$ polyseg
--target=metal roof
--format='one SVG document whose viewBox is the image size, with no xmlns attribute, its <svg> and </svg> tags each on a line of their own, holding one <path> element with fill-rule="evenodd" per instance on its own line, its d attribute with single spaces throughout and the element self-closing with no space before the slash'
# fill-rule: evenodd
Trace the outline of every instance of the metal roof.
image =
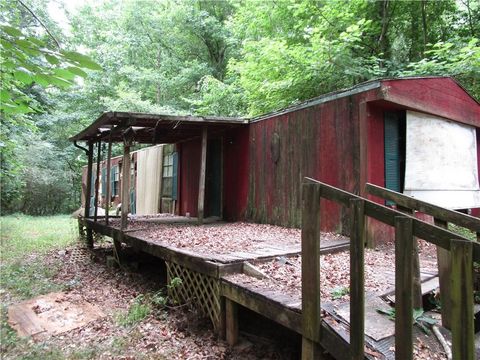
<svg viewBox="0 0 480 360">
<path fill-rule="evenodd" d="M 107 112 L 102 114 L 99 118 L 86 128 L 74 136 L 69 139 L 72 141 L 96 141 L 100 139 L 115 142 L 121 142 L 127 136 L 132 137 L 135 142 L 140 143 L 156 144 L 163 143 L 176 143 L 197 137 L 201 135 L 203 128 L 207 127 L 211 134 L 242 125 L 247 124 L 248 120 L 240 118 L 187 116 L 123 112 Z"/>
</svg>

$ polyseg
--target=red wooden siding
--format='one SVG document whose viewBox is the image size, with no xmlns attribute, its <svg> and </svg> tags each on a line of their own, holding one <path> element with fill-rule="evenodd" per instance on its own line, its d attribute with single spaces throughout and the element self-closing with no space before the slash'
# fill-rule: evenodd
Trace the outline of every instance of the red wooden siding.
<svg viewBox="0 0 480 360">
<path fill-rule="evenodd" d="M 200 168 L 201 144 L 200 138 L 186 142 L 177 145 L 177 149 L 179 154 L 179 167 L 180 171 L 179 186 L 179 215 L 185 215 L 188 213 L 193 217 L 197 216 L 198 206 L 198 192 Z"/>
<path fill-rule="evenodd" d="M 309 108 L 303 109 L 250 124 L 250 160 L 249 193 L 247 212 L 247 220 L 290 226 L 301 226 L 301 186 L 304 176 L 311 177 L 353 192 L 358 192 L 359 179 L 358 95 L 342 98 Z M 347 211 L 330 202 L 325 201 L 322 205 L 322 229 L 334 231 L 346 230 L 348 223 Z M 277 161 L 272 157 L 272 140 L 275 133 L 280 140 L 280 155 Z"/>
<path fill-rule="evenodd" d="M 224 151 L 223 158 L 224 170 L 223 215 L 224 219 L 232 221 L 244 219 L 246 210 L 248 193 L 249 154 L 248 150 L 249 134 L 249 128 L 247 126 L 227 132 L 224 137 Z"/>
</svg>

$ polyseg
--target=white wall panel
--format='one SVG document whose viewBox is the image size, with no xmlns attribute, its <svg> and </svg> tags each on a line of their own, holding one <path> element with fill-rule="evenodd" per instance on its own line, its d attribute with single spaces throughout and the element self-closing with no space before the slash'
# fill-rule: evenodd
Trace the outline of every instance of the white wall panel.
<svg viewBox="0 0 480 360">
<path fill-rule="evenodd" d="M 412 196 L 442 206 L 454 209 L 480 207 L 480 191 L 478 178 L 476 137 L 475 128 L 470 126 L 426 114 L 411 111 L 407 111 L 407 123 L 406 156 L 404 194 Z"/>
</svg>

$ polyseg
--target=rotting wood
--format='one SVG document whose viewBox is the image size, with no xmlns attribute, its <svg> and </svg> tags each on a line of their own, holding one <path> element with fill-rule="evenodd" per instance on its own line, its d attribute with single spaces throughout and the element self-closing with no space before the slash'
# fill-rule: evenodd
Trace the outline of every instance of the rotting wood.
<svg viewBox="0 0 480 360">
<path fill-rule="evenodd" d="M 121 229 L 123 230 L 127 228 L 128 224 L 128 215 L 130 204 L 129 200 L 130 198 L 130 180 L 131 174 L 130 176 L 131 171 L 130 166 L 131 168 L 130 161 L 130 142 L 124 142 L 124 152 L 122 166 L 122 188 L 121 211 Z"/>
<path fill-rule="evenodd" d="M 469 215 L 460 213 L 456 211 L 451 210 L 416 199 L 372 184 L 367 183 L 365 186 L 366 191 L 370 194 L 388 200 L 395 202 L 398 205 L 424 213 L 433 216 L 433 217 L 446 222 L 451 222 L 476 232 L 480 232 L 480 219 Z"/>
<path fill-rule="evenodd" d="M 97 154 L 96 169 L 95 186 L 94 203 L 95 201 L 94 208 L 94 221 L 97 221 L 98 212 L 99 198 L 100 177 L 101 155 L 101 141 L 100 139 L 97 143 Z"/>
<path fill-rule="evenodd" d="M 246 288 L 241 287 L 241 288 L 223 279 L 221 287 L 221 295 L 222 295 L 243 306 L 276 322 L 300 334 L 302 333 L 301 314 L 288 308 L 282 304 L 280 304 L 265 296 L 257 293 L 254 293 Z"/>
<path fill-rule="evenodd" d="M 111 135 L 109 138 L 108 145 L 107 156 L 106 183 L 105 205 L 105 222 L 108 227 L 109 221 L 109 213 L 110 209 L 111 193 L 112 189 L 111 188 L 111 156 L 112 146 Z"/>
<path fill-rule="evenodd" d="M 248 275 L 254 277 L 258 279 L 260 279 L 271 278 L 260 269 L 249 262 L 245 261 L 243 264 L 243 272 Z"/>
<path fill-rule="evenodd" d="M 404 360 L 413 359 L 413 304 L 412 293 L 413 267 L 412 250 L 413 244 L 412 217 L 396 217 L 395 220 L 395 314 L 395 360 Z"/>
<path fill-rule="evenodd" d="M 302 221 L 302 296 L 302 359 L 312 359 L 319 354 L 318 346 L 321 336 L 321 314 L 320 291 L 320 256 L 319 252 L 320 246 L 320 189 L 316 184 L 304 183 L 302 187 L 303 206 Z"/>
<path fill-rule="evenodd" d="M 205 193 L 206 166 L 207 148 L 207 129 L 205 126 L 202 132 L 202 139 L 200 165 L 199 183 L 198 202 L 198 211 L 197 209 L 198 217 L 198 222 L 202 225 L 204 217 Z"/>
<path fill-rule="evenodd" d="M 416 237 L 413 237 L 413 245 L 412 249 L 413 263 L 413 307 L 417 309 L 423 308 L 423 303 L 421 283 L 420 267 L 420 263 L 418 245 L 418 241 Z M 415 217 L 415 210 L 410 209 L 404 207 L 400 205 L 397 205 L 397 209 L 402 212 L 410 216 Z"/>
<path fill-rule="evenodd" d="M 350 243 L 350 333 L 351 355 L 352 359 L 364 359 L 365 307 L 364 280 L 365 228 L 364 201 L 357 199 L 351 199 L 351 207 L 353 216 L 351 228 Z"/>
<path fill-rule="evenodd" d="M 87 176 L 87 183 L 85 197 L 85 208 L 84 219 L 88 219 L 90 215 L 91 203 L 92 180 L 93 164 L 93 154 L 94 146 L 93 142 L 88 142 L 88 153 Z M 86 232 L 86 244 L 88 248 L 93 248 L 93 234 L 92 229 L 87 227 Z"/>
<path fill-rule="evenodd" d="M 451 329 L 452 310 L 451 289 L 451 252 L 447 250 L 437 246 L 437 262 L 439 279 L 440 289 L 441 310 L 442 324 L 446 329 Z M 436 218 L 434 218 L 434 222 L 437 227 L 447 228 L 448 226 L 447 222 Z"/>
<path fill-rule="evenodd" d="M 452 333 L 452 352 L 454 360 L 473 360 L 475 356 L 474 331 L 473 296 L 472 267 L 473 267 L 472 256 L 472 241 L 453 240 L 451 251 L 452 260 L 451 283 L 452 305 L 452 317 L 451 321 Z"/>
<path fill-rule="evenodd" d="M 226 328 L 226 339 L 227 343 L 231 346 L 237 344 L 238 340 L 239 329 L 238 320 L 238 305 L 233 301 L 227 298 L 225 301 Z"/>
</svg>

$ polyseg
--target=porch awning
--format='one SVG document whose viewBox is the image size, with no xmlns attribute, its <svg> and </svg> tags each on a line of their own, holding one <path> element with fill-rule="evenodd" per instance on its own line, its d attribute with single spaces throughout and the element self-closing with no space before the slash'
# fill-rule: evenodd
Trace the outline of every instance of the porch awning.
<svg viewBox="0 0 480 360">
<path fill-rule="evenodd" d="M 72 141 L 87 141 L 110 140 L 113 142 L 122 142 L 126 137 L 138 143 L 150 144 L 171 143 L 176 143 L 202 136 L 202 131 L 206 126 L 211 135 L 239 126 L 246 125 L 248 121 L 242 118 L 213 117 L 184 116 L 138 113 L 120 112 L 105 112 L 98 119 L 86 128 L 74 136 L 69 139 Z"/>
</svg>

